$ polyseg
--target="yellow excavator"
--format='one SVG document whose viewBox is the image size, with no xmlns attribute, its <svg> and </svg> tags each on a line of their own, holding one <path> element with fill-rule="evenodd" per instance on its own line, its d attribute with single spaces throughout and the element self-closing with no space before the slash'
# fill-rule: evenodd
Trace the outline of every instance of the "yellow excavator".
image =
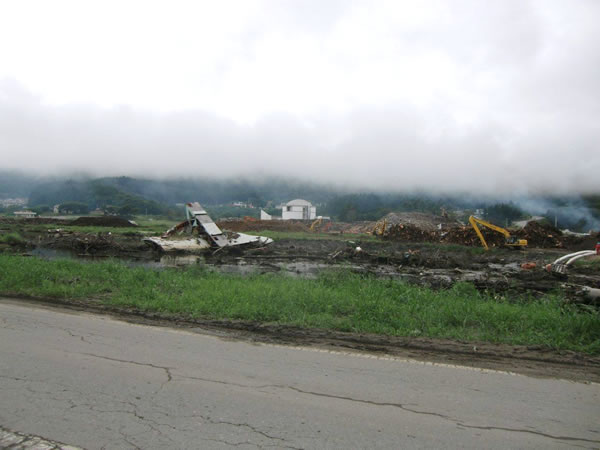
<svg viewBox="0 0 600 450">
<path fill-rule="evenodd" d="M 383 221 L 376 224 L 371 232 L 374 236 L 383 236 L 385 233 L 387 224 L 387 220 L 385 218 Z"/>
<path fill-rule="evenodd" d="M 495 225 L 484 220 L 477 218 L 473 216 L 469 216 L 469 221 L 479 238 L 485 250 L 490 250 L 477 224 L 484 226 L 500 233 L 504 235 L 506 239 L 505 245 L 514 248 L 522 248 L 527 246 L 527 240 L 517 238 L 511 235 L 509 231 L 501 227 Z"/>
<path fill-rule="evenodd" d="M 323 219 L 322 217 L 318 217 L 311 225 L 310 227 L 310 231 L 315 232 L 313 231 L 318 231 L 318 226 L 319 228 L 323 221 Z"/>
</svg>

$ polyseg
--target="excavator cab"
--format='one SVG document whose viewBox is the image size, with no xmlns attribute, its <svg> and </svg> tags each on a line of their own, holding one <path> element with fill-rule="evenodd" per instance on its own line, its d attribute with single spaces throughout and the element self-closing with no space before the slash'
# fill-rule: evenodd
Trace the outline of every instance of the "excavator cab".
<svg viewBox="0 0 600 450">
<path fill-rule="evenodd" d="M 527 240 L 522 239 L 518 239 L 517 237 L 510 235 L 512 236 L 507 237 L 505 245 L 509 246 L 518 247 L 523 247 L 528 245 Z"/>
</svg>

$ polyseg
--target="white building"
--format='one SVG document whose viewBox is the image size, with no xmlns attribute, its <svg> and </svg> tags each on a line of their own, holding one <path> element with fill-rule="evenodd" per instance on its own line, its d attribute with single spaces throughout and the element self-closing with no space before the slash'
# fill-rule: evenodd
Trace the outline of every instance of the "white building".
<svg viewBox="0 0 600 450">
<path fill-rule="evenodd" d="M 289 202 L 282 206 L 282 220 L 312 220 L 316 218 L 316 207 L 309 202 L 305 200 L 301 199 L 296 199 Z"/>
<path fill-rule="evenodd" d="M 36 215 L 36 213 L 32 211 L 16 211 L 15 210 L 14 215 L 20 218 L 34 218 Z"/>
<path fill-rule="evenodd" d="M 27 205 L 29 199 L 25 198 L 2 198 L 4 199 L 0 199 L 0 206 L 4 207 L 15 206 L 23 206 Z"/>
<path fill-rule="evenodd" d="M 273 220 L 273 216 L 267 213 L 263 210 L 261 208 L 260 213 L 260 220 Z"/>
</svg>

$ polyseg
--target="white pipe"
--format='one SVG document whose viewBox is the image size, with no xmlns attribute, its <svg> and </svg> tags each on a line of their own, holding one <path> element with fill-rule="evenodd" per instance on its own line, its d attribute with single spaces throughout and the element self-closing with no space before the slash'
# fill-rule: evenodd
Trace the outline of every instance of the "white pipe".
<svg viewBox="0 0 600 450">
<path fill-rule="evenodd" d="M 573 253 L 565 255 L 555 260 L 553 264 L 557 264 L 562 262 L 563 261 L 571 258 L 578 255 L 584 254 L 586 254 L 584 255 L 596 253 L 592 250 L 582 250 L 584 251 L 580 251 Z"/>
<path fill-rule="evenodd" d="M 594 250 L 590 250 L 585 253 L 574 256 L 568 260 L 565 264 L 565 265 L 569 265 L 576 260 L 584 257 L 589 256 L 595 255 L 596 252 Z"/>
</svg>

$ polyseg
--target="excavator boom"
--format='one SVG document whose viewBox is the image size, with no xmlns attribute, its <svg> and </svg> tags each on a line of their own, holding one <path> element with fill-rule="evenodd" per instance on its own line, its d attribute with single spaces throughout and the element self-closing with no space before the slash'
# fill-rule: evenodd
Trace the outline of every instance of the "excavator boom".
<svg viewBox="0 0 600 450">
<path fill-rule="evenodd" d="M 481 242 L 483 247 L 487 250 L 489 250 L 487 243 L 477 224 L 484 226 L 491 229 L 504 235 L 506 239 L 505 245 L 513 247 L 521 248 L 527 246 L 527 240 L 521 239 L 516 239 L 515 237 L 511 236 L 509 231 L 503 228 L 481 219 L 477 218 L 473 216 L 469 216 L 469 221 L 479 238 Z"/>
</svg>

